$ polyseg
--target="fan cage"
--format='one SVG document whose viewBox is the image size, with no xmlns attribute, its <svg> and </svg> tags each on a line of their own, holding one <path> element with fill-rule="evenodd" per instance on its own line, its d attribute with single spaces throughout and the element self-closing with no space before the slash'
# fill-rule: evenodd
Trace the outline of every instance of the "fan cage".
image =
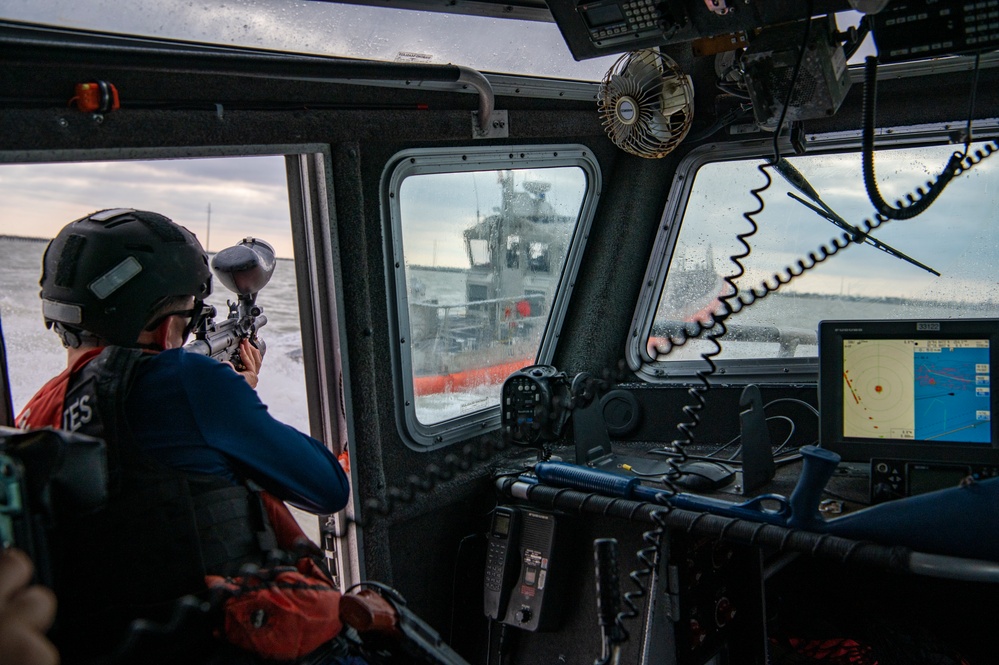
<svg viewBox="0 0 999 665">
<path fill-rule="evenodd" d="M 628 153 L 645 158 L 662 158 L 674 150 L 682 141 L 690 130 L 693 113 L 693 89 L 690 81 L 673 60 L 656 49 L 644 49 L 623 54 L 606 73 L 598 91 L 598 108 L 605 131 L 613 142 Z M 629 122 L 618 115 L 623 101 L 633 102 L 638 118 Z"/>
</svg>

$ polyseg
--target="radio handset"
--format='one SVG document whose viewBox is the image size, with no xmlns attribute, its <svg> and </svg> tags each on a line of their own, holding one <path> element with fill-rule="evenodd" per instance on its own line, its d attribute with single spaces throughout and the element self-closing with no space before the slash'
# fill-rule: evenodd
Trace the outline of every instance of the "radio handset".
<svg viewBox="0 0 999 665">
<path fill-rule="evenodd" d="M 484 612 L 490 619 L 502 620 L 505 616 L 512 587 L 515 583 L 518 572 L 519 534 L 520 515 L 517 508 L 506 506 L 497 506 L 494 511 L 488 538 L 484 586 Z"/>
</svg>

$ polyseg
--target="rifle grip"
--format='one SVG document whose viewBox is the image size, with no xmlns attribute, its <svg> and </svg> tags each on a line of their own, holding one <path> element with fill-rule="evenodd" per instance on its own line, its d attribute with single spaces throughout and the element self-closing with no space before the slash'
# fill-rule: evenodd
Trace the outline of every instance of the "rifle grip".
<svg viewBox="0 0 999 665">
<path fill-rule="evenodd" d="M 352 627 L 360 633 L 373 632 L 385 634 L 398 634 L 398 616 L 393 606 L 375 591 L 368 589 L 363 589 L 355 593 L 341 596 L 339 607 L 340 618 L 342 622 Z"/>
</svg>

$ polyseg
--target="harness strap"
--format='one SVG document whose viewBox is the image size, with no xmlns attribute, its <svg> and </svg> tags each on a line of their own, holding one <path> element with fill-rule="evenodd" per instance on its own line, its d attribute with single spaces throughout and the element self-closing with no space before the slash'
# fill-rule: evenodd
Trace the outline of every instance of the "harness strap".
<svg viewBox="0 0 999 665">
<path fill-rule="evenodd" d="M 136 369 L 144 357 L 150 357 L 139 349 L 110 346 L 95 360 L 97 404 L 101 417 L 104 437 L 108 446 L 108 461 L 111 489 L 112 493 L 120 484 L 124 457 L 130 457 L 129 461 L 140 462 L 141 456 L 132 454 L 135 446 L 124 446 L 119 442 L 132 440 L 125 415 L 125 401 L 134 379 Z"/>
</svg>

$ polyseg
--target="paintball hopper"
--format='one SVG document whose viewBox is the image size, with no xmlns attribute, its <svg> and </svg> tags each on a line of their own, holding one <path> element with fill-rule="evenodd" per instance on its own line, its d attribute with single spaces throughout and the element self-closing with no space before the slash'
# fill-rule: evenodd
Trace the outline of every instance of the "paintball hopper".
<svg viewBox="0 0 999 665">
<path fill-rule="evenodd" d="M 235 245 L 218 252 L 211 262 L 211 268 L 219 280 L 227 289 L 242 296 L 256 295 L 269 281 L 276 265 L 274 249 L 266 242 L 248 236 Z"/>
<path fill-rule="evenodd" d="M 188 351 L 231 363 L 239 372 L 244 369 L 238 352 L 241 340 L 247 339 L 264 354 L 266 348 L 263 340 L 257 337 L 257 332 L 268 322 L 261 307 L 256 304 L 256 296 L 269 282 L 276 265 L 274 250 L 268 243 L 248 236 L 235 245 L 219 252 L 211 261 L 211 267 L 216 276 L 225 287 L 238 295 L 237 302 L 228 301 L 229 314 L 224 320 L 216 321 L 216 308 L 206 303 L 203 307 L 200 321 L 193 330 L 195 339 L 184 346 Z"/>
</svg>

